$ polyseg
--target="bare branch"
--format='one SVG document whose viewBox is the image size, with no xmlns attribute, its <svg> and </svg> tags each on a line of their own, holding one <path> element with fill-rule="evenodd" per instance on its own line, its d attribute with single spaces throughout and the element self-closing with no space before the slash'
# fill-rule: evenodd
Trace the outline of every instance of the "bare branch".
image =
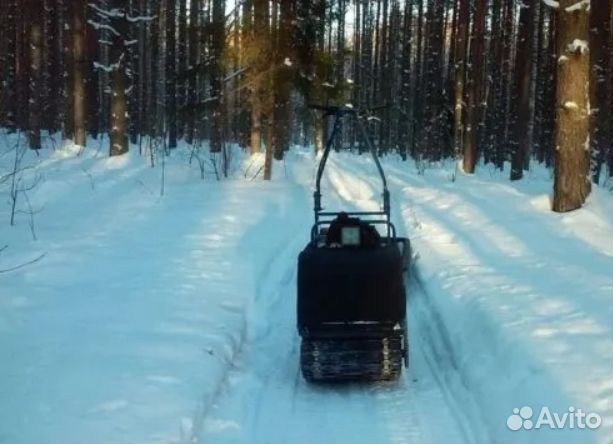
<svg viewBox="0 0 613 444">
<path fill-rule="evenodd" d="M 34 259 L 33 259 L 29 261 L 13 267 L 5 269 L 0 269 L 0 273 L 5 273 L 17 270 L 37 262 L 44 258 L 47 254 L 47 252 L 45 252 L 40 255 Z"/>
</svg>

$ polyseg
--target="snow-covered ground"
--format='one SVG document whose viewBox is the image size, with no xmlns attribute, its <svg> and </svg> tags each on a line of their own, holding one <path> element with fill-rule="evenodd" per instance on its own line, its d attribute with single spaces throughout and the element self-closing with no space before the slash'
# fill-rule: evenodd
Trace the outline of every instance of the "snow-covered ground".
<svg viewBox="0 0 613 444">
<path fill-rule="evenodd" d="M 515 184 L 484 166 L 477 175 L 450 180 L 449 165 L 430 169 L 418 176 L 413 165 L 391 158 L 383 160 L 392 194 L 393 218 L 399 232 L 410 237 L 417 255 L 408 287 L 411 366 L 397 383 L 310 386 L 299 377 L 295 315 L 295 257 L 307 241 L 312 217 L 311 196 L 316 159 L 307 151 L 296 150 L 275 167 L 275 179 L 269 183 L 249 179 L 257 169 L 249 159 L 236 159 L 235 179 L 200 181 L 198 167 L 188 165 L 186 149 L 172 153 L 165 170 L 164 197 L 160 196 L 161 168 L 149 169 L 147 158 L 133 154 L 109 160 L 94 141 L 81 155 L 71 147 L 26 154 L 25 184 L 39 174 L 41 182 L 18 201 L 18 210 L 34 209 L 34 241 L 26 213 L 17 213 L 17 226 L 9 227 L 8 180 L 0 185 L 0 250 L 0 271 L 45 255 L 33 264 L 0 275 L 0 442 L 131 442 L 136 441 L 275 442 L 609 442 L 613 432 L 613 204 L 609 190 L 595 189 L 585 209 L 564 215 L 549 212 L 550 173 L 537 167 L 526 179 Z M 333 208 L 377 208 L 381 188 L 370 158 L 332 153 L 324 182 L 324 205 Z M 604 423 L 596 430 L 510 430 L 506 423 L 514 408 L 532 406 L 535 420 L 542 405 L 561 415 L 571 407 L 600 414 Z M 0 176 L 10 168 L 11 153 L 0 156 Z"/>
</svg>

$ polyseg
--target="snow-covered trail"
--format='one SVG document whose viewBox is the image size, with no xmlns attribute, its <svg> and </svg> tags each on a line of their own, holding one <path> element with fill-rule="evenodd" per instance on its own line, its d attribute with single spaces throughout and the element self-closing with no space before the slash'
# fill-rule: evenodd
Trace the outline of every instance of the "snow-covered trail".
<svg viewBox="0 0 613 444">
<path fill-rule="evenodd" d="M 482 428 L 474 418 L 467 418 L 468 406 L 460 406 L 456 397 L 457 387 L 450 388 L 444 374 L 453 366 L 448 351 L 438 348 L 446 343 L 443 330 L 428 325 L 436 320 L 425 302 L 425 289 L 418 283 L 408 284 L 409 297 L 416 307 L 409 311 L 410 347 L 410 367 L 397 382 L 372 384 L 314 385 L 305 382 L 299 372 L 299 338 L 296 332 L 295 302 L 296 284 L 296 258 L 305 243 L 304 235 L 297 235 L 295 239 L 276 253 L 268 273 L 262 276 L 264 293 L 256 302 L 253 312 L 254 326 L 219 395 L 208 412 L 196 437 L 201 442 L 467 442 L 487 439 L 481 435 Z M 332 161 L 327 168 L 324 183 L 324 203 L 328 208 L 347 209 L 378 205 L 379 188 L 360 179 L 356 174 Z M 297 233 L 308 233 L 312 221 L 308 218 L 296 228 Z"/>
<path fill-rule="evenodd" d="M 308 385 L 300 377 L 298 367 L 298 338 L 295 331 L 295 260 L 305 238 L 280 252 L 273 269 L 279 278 L 262 277 L 268 282 L 268 303 L 256 305 L 257 319 L 266 319 L 247 343 L 196 437 L 203 442 L 299 442 L 408 442 L 413 441 L 436 442 L 607 442 L 612 428 L 613 388 L 610 377 L 613 360 L 610 348 L 613 280 L 610 274 L 613 252 L 610 196 L 604 190 L 595 189 L 588 207 L 565 216 L 550 213 L 548 200 L 549 178 L 531 177 L 516 185 L 477 176 L 460 176 L 454 184 L 443 168 L 418 176 L 408 164 L 386 160 L 385 167 L 392 196 L 392 217 L 400 235 L 409 235 L 419 259 L 409 286 L 408 310 L 411 348 L 411 367 L 397 383 L 324 387 Z M 370 158 L 343 154 L 330 157 L 324 184 L 324 205 L 330 208 L 378 209 L 381 186 Z M 537 412 L 543 406 L 561 414 L 574 407 L 601 415 L 603 425 L 597 430 L 573 428 L 511 431 L 506 422 L 514 407 L 531 406 Z M 261 328 L 268 333 L 262 337 L 256 334 Z M 306 233 L 306 226 L 296 227 Z"/>
<path fill-rule="evenodd" d="M 609 442 L 613 435 L 612 320 L 613 207 L 610 192 L 595 188 L 585 208 L 565 215 L 551 214 L 547 204 L 552 182 L 543 168 L 516 184 L 482 166 L 476 176 L 459 176 L 454 184 L 440 165 L 419 176 L 411 163 L 386 157 L 384 164 L 392 197 L 392 218 L 400 235 L 408 235 L 418 256 L 408 288 L 411 366 L 396 383 L 308 386 L 300 376 L 295 316 L 297 255 L 307 241 L 312 220 L 312 189 L 316 160 L 309 151 L 293 150 L 276 168 L 273 182 L 238 180 L 201 182 L 197 168 L 186 165 L 190 150 L 178 150 L 167 160 L 165 196 L 159 198 L 160 172 L 134 153 L 111 160 L 88 149 L 80 156 L 70 148 L 31 156 L 29 160 L 44 180 L 28 197 L 35 210 L 37 241 L 30 239 L 27 216 L 19 214 L 17 228 L 0 223 L 0 270 L 47 253 L 40 262 L 0 276 L 0 441 L 15 442 L 495 442 Z M 333 152 L 324 178 L 324 205 L 328 208 L 378 209 L 381 187 L 371 158 Z M 506 422 L 514 407 L 547 407 L 562 414 L 571 406 L 601 414 L 602 424 L 598 430 L 508 430 Z M 250 178 L 261 159 L 246 159 L 238 167 Z M 8 220 L 7 206 L 0 207 L 0 220 Z"/>
</svg>

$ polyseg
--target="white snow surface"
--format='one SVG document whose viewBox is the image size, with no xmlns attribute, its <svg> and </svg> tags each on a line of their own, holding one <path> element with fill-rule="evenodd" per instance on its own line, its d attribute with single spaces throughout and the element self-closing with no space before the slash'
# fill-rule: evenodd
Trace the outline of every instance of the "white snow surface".
<svg viewBox="0 0 613 444">
<path fill-rule="evenodd" d="M 167 159 L 164 197 L 159 196 L 161 168 L 151 169 L 133 146 L 130 154 L 110 160 L 92 139 L 85 149 L 68 144 L 60 149 L 25 154 L 24 183 L 39 173 L 42 182 L 27 195 L 33 208 L 37 240 L 32 239 L 27 215 L 19 212 L 15 228 L 8 225 L 10 204 L 0 208 L 0 271 L 47 253 L 39 262 L 0 275 L 0 442 L 9 442 L 393 442 L 609 442 L 613 432 L 613 298 L 613 205 L 610 191 L 596 187 L 583 209 L 563 215 L 550 212 L 551 173 L 537 167 L 522 181 L 510 183 L 507 175 L 482 166 L 476 175 L 460 175 L 454 183 L 449 180 L 453 165 L 443 164 L 418 174 L 413 164 L 390 156 L 383 160 L 392 196 L 392 218 L 400 234 L 410 237 L 417 258 L 407 287 L 411 366 L 396 383 L 311 386 L 303 381 L 298 370 L 299 339 L 295 327 L 296 257 L 307 241 L 312 220 L 311 199 L 317 160 L 307 149 L 293 149 L 284 163 L 275 163 L 273 182 L 250 180 L 263 158 L 238 158 L 232 179 L 200 181 L 198 167 L 188 165 L 189 150 L 179 148 Z M 381 188 L 372 159 L 347 153 L 331 154 L 323 183 L 323 205 L 329 209 L 378 209 Z M 509 430 L 505 424 L 513 409 L 525 406 L 564 413 L 571 406 L 602 415 L 603 423 L 598 430 Z M 8 171 L 12 156 L 0 156 L 0 177 Z M 0 135 L 2 154 L 15 142 L 10 136 Z M 0 192 L 7 197 L 9 182 L 0 181 Z M 17 208 L 27 209 L 23 198 Z"/>
</svg>

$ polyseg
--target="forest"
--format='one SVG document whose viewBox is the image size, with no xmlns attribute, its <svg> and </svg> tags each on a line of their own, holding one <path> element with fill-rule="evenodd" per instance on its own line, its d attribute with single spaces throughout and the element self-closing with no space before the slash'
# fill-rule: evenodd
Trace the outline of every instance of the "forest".
<svg viewBox="0 0 613 444">
<path fill-rule="evenodd" d="M 613 420 L 613 0 L 0 0 L 0 443 L 406 443 L 612 444 Z"/>
<path fill-rule="evenodd" d="M 534 161 L 555 169 L 553 210 L 566 211 L 581 207 L 592 185 L 601 183 L 613 174 L 613 67 L 612 2 L 608 0 L 335 0 L 2 0 L 0 7 L 0 127 L 26 134 L 30 149 L 40 149 L 41 139 L 57 132 L 85 147 L 87 138 L 108 134 L 108 155 L 123 155 L 131 146 L 152 156 L 169 155 L 180 140 L 219 159 L 219 176 L 227 175 L 227 145 L 236 143 L 249 153 L 265 152 L 264 179 L 270 179 L 273 159 L 280 160 L 291 145 L 312 145 L 320 151 L 330 130 L 310 104 L 347 104 L 368 112 L 368 131 L 379 153 L 396 153 L 423 169 L 444 159 L 457 159 L 466 174 L 487 163 L 501 169 L 510 161 L 510 180 L 520 180 Z M 353 124 L 346 124 L 334 142 L 334 148 L 362 150 Z"/>
</svg>

